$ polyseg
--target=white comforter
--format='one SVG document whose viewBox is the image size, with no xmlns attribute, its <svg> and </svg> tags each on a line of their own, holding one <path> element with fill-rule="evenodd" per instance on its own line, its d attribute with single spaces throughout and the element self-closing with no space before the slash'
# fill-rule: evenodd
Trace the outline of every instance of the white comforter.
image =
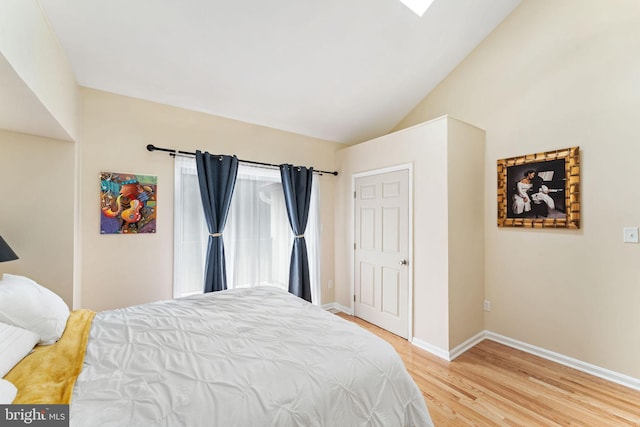
<svg viewBox="0 0 640 427">
<path fill-rule="evenodd" d="M 298 426 L 370 426 L 391 427 L 432 425 L 423 397 L 407 372 L 400 358 L 390 345 L 362 328 L 276 288 L 265 288 L 239 289 L 137 306 L 98 313 L 93 322 L 82 372 L 75 385 L 70 412 L 71 426 L 94 427 L 100 426 L 135 427 L 165 426 L 169 427 Z"/>
</svg>

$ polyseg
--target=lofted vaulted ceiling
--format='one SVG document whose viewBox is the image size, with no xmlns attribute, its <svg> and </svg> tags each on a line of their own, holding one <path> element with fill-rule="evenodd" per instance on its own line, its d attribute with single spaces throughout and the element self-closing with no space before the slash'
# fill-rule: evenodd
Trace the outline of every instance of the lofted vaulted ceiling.
<svg viewBox="0 0 640 427">
<path fill-rule="evenodd" d="M 333 141 L 355 143 L 387 133 L 505 18 L 521 0 L 436 0 L 421 18 L 396 0 L 133 0 L 39 0 L 42 9 L 68 57 L 79 85 L 208 113 Z"/>
</svg>

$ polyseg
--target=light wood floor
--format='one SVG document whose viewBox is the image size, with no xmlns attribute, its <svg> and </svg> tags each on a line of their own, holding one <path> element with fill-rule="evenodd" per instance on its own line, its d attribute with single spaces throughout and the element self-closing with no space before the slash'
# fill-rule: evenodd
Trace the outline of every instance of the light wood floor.
<svg viewBox="0 0 640 427">
<path fill-rule="evenodd" d="M 640 391 L 636 391 L 497 343 L 489 340 L 485 340 L 450 363 L 418 348 L 401 338 L 355 317 L 339 314 L 343 318 L 353 321 L 389 342 L 401 356 L 409 372 L 423 393 L 432 418 L 437 427 L 450 426 L 578 426 L 600 427 L 621 426 L 640 426 Z"/>
</svg>

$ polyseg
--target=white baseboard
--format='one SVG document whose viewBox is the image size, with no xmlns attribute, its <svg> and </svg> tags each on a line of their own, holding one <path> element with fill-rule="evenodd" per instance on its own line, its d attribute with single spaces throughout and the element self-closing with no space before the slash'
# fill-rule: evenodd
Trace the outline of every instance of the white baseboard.
<svg viewBox="0 0 640 427">
<path fill-rule="evenodd" d="M 640 390 L 640 379 L 629 376 L 600 367 L 557 353 L 504 336 L 486 330 L 477 334 L 456 347 L 450 351 L 445 350 L 416 338 L 411 339 L 411 344 L 447 361 L 452 361 L 459 356 L 471 348 L 485 339 L 488 339 L 528 353 L 598 377 L 636 390 Z"/>
<path fill-rule="evenodd" d="M 526 343 L 486 330 L 477 334 L 454 348 L 450 351 L 445 350 L 415 337 L 410 340 L 411 344 L 447 361 L 452 361 L 465 352 L 484 340 L 489 339 L 496 342 L 563 365 L 589 374 L 636 390 L 640 390 L 640 379 L 616 372 L 563 355 L 549 350 Z M 323 305 L 322 308 L 332 312 L 342 312 L 353 316 L 353 309 L 336 303 Z"/>
<path fill-rule="evenodd" d="M 335 303 L 331 303 L 322 305 L 321 304 L 321 308 L 334 314 L 338 312 L 338 311 L 335 307 Z"/>
<path fill-rule="evenodd" d="M 445 360 L 450 361 L 450 357 L 449 352 L 445 350 L 414 337 L 411 341 L 411 344 Z"/>
<path fill-rule="evenodd" d="M 600 367 L 548 350 L 507 337 L 489 331 L 485 331 L 487 340 L 488 339 L 508 346 L 540 357 L 569 367 L 624 386 L 640 391 L 640 379 L 629 376 Z"/>
<path fill-rule="evenodd" d="M 445 350 L 441 348 L 428 343 L 422 340 L 415 338 L 411 339 L 412 344 L 437 356 L 447 361 L 451 361 L 486 338 L 486 331 L 483 331 L 470 338 L 450 351 Z"/>
<path fill-rule="evenodd" d="M 353 316 L 354 314 L 353 309 L 350 307 L 344 306 L 340 304 L 336 303 L 334 305 L 335 309 L 339 311 L 340 312 Z"/>
<path fill-rule="evenodd" d="M 453 360 L 482 341 L 487 338 L 487 331 L 482 331 L 452 349 L 449 353 L 450 358 L 449 359 L 450 361 Z"/>
<path fill-rule="evenodd" d="M 353 315 L 353 312 L 351 308 L 342 305 L 337 303 L 331 303 L 323 305 L 322 304 L 322 308 L 333 313 L 336 313 L 341 312 L 349 315 Z"/>
</svg>

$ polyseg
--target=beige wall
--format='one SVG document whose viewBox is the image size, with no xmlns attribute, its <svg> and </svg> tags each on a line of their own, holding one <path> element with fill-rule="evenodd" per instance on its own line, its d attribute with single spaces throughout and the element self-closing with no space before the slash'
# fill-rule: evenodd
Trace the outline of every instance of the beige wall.
<svg viewBox="0 0 640 427">
<path fill-rule="evenodd" d="M 0 100 L 0 128 L 8 127 L 0 133 L 0 174 L 10 186 L 0 190 L 4 203 L 0 204 L 0 227 L 11 229 L 7 233 L 17 234 L 20 260 L 1 265 L 0 272 L 8 271 L 29 276 L 59 294 L 71 307 L 77 290 L 74 259 L 77 237 L 77 189 L 76 168 L 78 144 L 63 142 L 77 140 L 80 132 L 79 91 L 72 69 L 61 47 L 52 32 L 36 0 L 8 0 L 0 3 L 0 86 L 4 85 Z"/>
<path fill-rule="evenodd" d="M 2 0 L 0 4 L 0 56 L 4 56 L 20 79 L 26 84 L 52 118 L 59 126 L 34 123 L 34 130 L 21 130 L 27 133 L 47 132 L 46 136 L 72 141 L 77 139 L 79 132 L 79 90 L 72 70 L 67 58 L 58 41 L 50 29 L 37 1 L 33 0 Z M 23 99 L 14 99 L 16 106 L 23 106 Z"/>
<path fill-rule="evenodd" d="M 640 225 L 640 192 L 635 184 L 640 154 L 640 120 L 640 55 L 636 55 L 640 44 L 640 2 L 633 0 L 524 0 L 522 4 L 444 81 L 407 116 L 398 129 L 447 113 L 486 129 L 487 140 L 484 180 L 486 196 L 486 296 L 492 303 L 492 311 L 485 314 L 485 328 L 494 332 L 636 378 L 640 378 L 640 341 L 637 334 L 640 321 L 640 245 L 622 243 L 622 227 Z M 496 225 L 496 159 L 579 145 L 581 152 L 582 225 L 580 230 L 543 230 L 499 229 Z"/>
<path fill-rule="evenodd" d="M 74 143 L 0 130 L 0 180 L 4 183 L 0 187 L 0 233 L 18 255 L 20 260 L 0 263 L 0 272 L 27 276 L 58 294 L 71 306 L 73 289 L 73 238 L 74 216 Z"/>
<path fill-rule="evenodd" d="M 484 183 L 482 179 L 484 175 L 485 132 L 455 119 L 449 119 L 447 129 L 447 181 L 446 185 L 448 196 L 447 212 L 448 216 L 448 265 L 449 287 L 449 350 L 453 349 L 484 329 L 483 305 L 485 285 L 484 228 L 485 220 L 484 209 Z M 415 188 L 422 192 L 423 183 L 418 183 Z"/>
<path fill-rule="evenodd" d="M 353 223 L 352 202 L 352 174 L 410 163 L 413 171 L 413 259 L 409 260 L 413 273 L 414 310 L 413 337 L 445 352 L 483 329 L 482 296 L 484 287 L 482 246 L 483 214 L 473 214 L 473 204 L 482 206 L 483 192 L 482 181 L 477 179 L 477 174 L 482 175 L 483 144 L 484 132 L 450 117 L 442 117 L 432 121 L 341 150 L 337 154 L 340 174 L 336 194 L 336 245 L 335 249 L 336 303 L 352 308 Z"/>
<path fill-rule="evenodd" d="M 236 154 L 240 159 L 255 160 L 272 163 L 292 163 L 312 166 L 325 170 L 335 170 L 335 150 L 342 145 L 277 130 L 89 89 L 83 89 L 83 122 L 80 217 L 81 221 L 82 306 L 98 310 L 172 298 L 173 266 L 173 160 L 165 153 L 146 151 L 146 144 L 189 151 L 200 149 L 222 154 Z M 129 172 L 158 176 L 158 208 L 157 233 L 134 235 L 99 235 L 99 171 Z M 333 289 L 327 289 L 327 282 L 333 278 L 333 207 L 335 176 L 320 176 L 322 236 L 322 261 L 323 303 L 333 301 Z"/>
</svg>

